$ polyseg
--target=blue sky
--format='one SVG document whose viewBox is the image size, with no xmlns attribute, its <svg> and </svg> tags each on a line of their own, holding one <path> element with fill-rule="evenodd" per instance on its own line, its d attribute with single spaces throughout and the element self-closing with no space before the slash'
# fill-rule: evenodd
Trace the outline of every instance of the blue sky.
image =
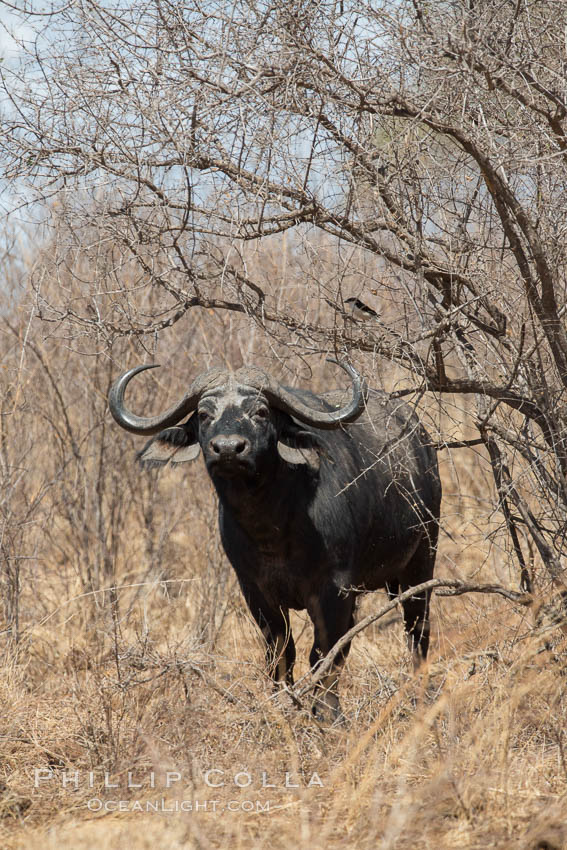
<svg viewBox="0 0 567 850">
<path fill-rule="evenodd" d="M 17 57 L 20 51 L 20 47 L 18 42 L 32 35 L 32 29 L 24 21 L 18 13 L 7 6 L 0 0 L 0 57 L 4 62 Z"/>
</svg>

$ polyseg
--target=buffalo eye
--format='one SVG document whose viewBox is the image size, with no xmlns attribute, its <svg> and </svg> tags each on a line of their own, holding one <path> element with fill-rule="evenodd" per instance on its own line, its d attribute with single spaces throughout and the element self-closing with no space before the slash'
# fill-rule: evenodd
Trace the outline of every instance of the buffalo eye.
<svg viewBox="0 0 567 850">
<path fill-rule="evenodd" d="M 199 423 L 202 425 L 206 424 L 211 418 L 211 414 L 208 411 L 204 410 L 200 410 L 198 413 Z"/>
<path fill-rule="evenodd" d="M 253 417 L 259 420 L 267 420 L 269 417 L 269 410 L 266 406 L 262 406 L 254 412 Z"/>
</svg>

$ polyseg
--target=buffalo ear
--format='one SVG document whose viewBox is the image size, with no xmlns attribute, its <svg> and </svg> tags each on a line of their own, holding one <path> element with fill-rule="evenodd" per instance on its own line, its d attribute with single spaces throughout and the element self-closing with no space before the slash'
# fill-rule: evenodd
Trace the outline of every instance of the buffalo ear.
<svg viewBox="0 0 567 850">
<path fill-rule="evenodd" d="M 319 470 L 320 464 L 320 459 L 318 451 L 313 448 L 298 448 L 292 447 L 278 440 L 277 449 L 280 457 L 288 463 L 298 465 L 306 465 L 315 472 Z"/>
<path fill-rule="evenodd" d="M 137 455 L 139 461 L 145 466 L 151 467 L 165 465 L 170 462 L 174 464 L 192 461 L 198 457 L 201 449 L 190 420 L 182 426 L 165 429 L 152 439 L 146 445 Z"/>
<path fill-rule="evenodd" d="M 289 416 L 281 414 L 283 420 L 280 420 L 279 437 L 277 445 L 277 449 L 281 458 L 288 463 L 298 465 L 305 465 L 316 473 L 320 466 L 320 454 L 322 450 L 315 434 L 305 430 Z"/>
</svg>

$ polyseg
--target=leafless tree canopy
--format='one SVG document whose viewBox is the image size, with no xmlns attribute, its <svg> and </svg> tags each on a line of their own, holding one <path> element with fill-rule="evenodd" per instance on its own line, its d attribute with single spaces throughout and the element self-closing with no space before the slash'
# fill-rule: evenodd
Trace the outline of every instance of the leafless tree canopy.
<svg viewBox="0 0 567 850">
<path fill-rule="evenodd" d="M 2 68 L 4 132 L 0 142 L 4 169 L 22 201 L 42 210 L 52 228 L 49 260 L 63 281 L 59 292 L 42 290 L 42 264 L 33 272 L 37 313 L 68 335 L 91 334 L 108 346 L 120 337 L 149 337 L 203 308 L 244 313 L 278 344 L 301 356 L 333 351 L 356 359 L 364 353 L 393 360 L 405 376 L 397 391 L 436 394 L 468 409 L 468 442 L 485 442 L 500 502 L 520 564 L 526 565 L 526 540 L 554 579 L 560 580 L 567 500 L 566 391 L 567 385 L 566 285 L 567 79 L 565 52 L 567 9 L 563 0 L 332 1 L 282 0 L 94 2 L 78 0 L 41 13 L 23 2 L 27 29 L 21 58 Z M 305 274 L 300 297 L 259 272 L 253 257 L 265 246 L 293 254 Z M 354 294 L 376 308 L 379 318 L 363 325 L 348 318 L 344 301 Z"/>
</svg>

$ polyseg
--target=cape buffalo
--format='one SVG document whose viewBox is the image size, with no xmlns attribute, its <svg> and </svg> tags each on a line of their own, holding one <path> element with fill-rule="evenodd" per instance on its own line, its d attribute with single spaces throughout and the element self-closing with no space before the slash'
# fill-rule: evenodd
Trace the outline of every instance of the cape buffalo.
<svg viewBox="0 0 567 850">
<path fill-rule="evenodd" d="M 310 662 L 313 666 L 351 626 L 357 592 L 385 588 L 392 595 L 432 578 L 436 553 L 441 492 L 436 453 L 428 435 L 408 405 L 367 387 L 353 367 L 337 363 L 351 376 L 353 397 L 345 404 L 343 390 L 316 395 L 308 391 L 282 386 L 273 377 L 256 368 L 242 368 L 233 373 L 217 367 L 198 376 L 182 400 L 157 417 L 141 418 L 124 408 L 124 391 L 133 376 L 154 366 L 139 366 L 124 373 L 113 385 L 109 398 L 110 411 L 119 425 L 135 434 L 156 435 L 138 454 L 142 462 L 159 465 L 194 460 L 202 450 L 209 475 L 218 494 L 221 539 L 249 607 L 266 640 L 268 660 L 273 678 L 291 683 L 295 651 L 289 620 L 289 609 L 307 609 L 315 627 Z M 415 664 L 426 657 L 429 640 L 429 593 L 403 602 L 405 628 Z M 345 646 L 318 692 L 315 705 L 338 717 L 337 678 L 350 647 Z"/>
</svg>

